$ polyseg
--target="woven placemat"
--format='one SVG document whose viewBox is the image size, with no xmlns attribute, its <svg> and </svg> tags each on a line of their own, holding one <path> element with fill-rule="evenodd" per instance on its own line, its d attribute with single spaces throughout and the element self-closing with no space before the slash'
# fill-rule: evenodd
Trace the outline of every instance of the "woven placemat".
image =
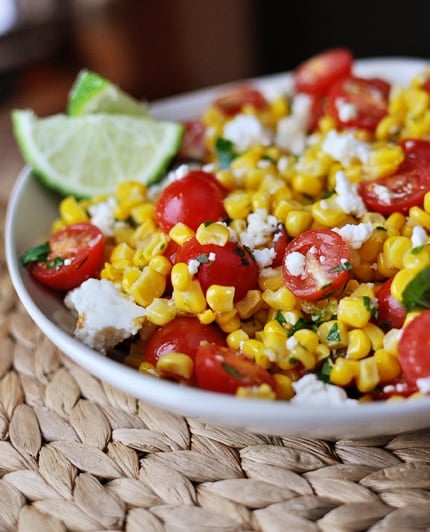
<svg viewBox="0 0 430 532">
<path fill-rule="evenodd" d="M 358 441 L 340 440 L 335 442 L 256 435 L 212 426 L 173 415 L 128 396 L 95 378 L 66 358 L 37 328 L 18 302 L 6 270 L 2 240 L 0 263 L 0 529 L 39 532 L 70 530 L 85 531 L 101 530 L 210 532 L 251 531 L 279 532 L 292 531 L 397 531 L 430 530 L 430 430 Z M 0 206 L 2 236 L 4 208 Z"/>
</svg>

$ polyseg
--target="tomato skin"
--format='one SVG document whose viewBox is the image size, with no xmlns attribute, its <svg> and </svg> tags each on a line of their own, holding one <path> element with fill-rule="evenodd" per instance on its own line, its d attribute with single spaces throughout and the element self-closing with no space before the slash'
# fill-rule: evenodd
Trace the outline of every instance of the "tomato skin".
<svg viewBox="0 0 430 532">
<path fill-rule="evenodd" d="M 280 224 L 277 230 L 273 235 L 272 242 L 268 245 L 275 250 L 275 256 L 272 262 L 272 267 L 276 267 L 282 265 L 284 255 L 288 240 L 288 236 L 284 226 Z"/>
<path fill-rule="evenodd" d="M 252 86 L 242 85 L 234 88 L 218 97 L 214 102 L 213 105 L 226 116 L 233 116 L 241 112 L 245 106 L 249 105 L 256 109 L 261 110 L 268 106 L 268 102 L 260 91 Z"/>
<path fill-rule="evenodd" d="M 327 112 L 334 120 L 337 127 L 342 128 L 364 129 L 373 133 L 382 118 L 388 113 L 388 100 L 389 86 L 385 81 L 376 78 L 368 79 L 351 76 L 343 79 L 334 84 L 329 91 L 327 98 Z M 341 109 L 346 104 L 352 104 L 353 112 L 351 116 L 343 116 Z"/>
<path fill-rule="evenodd" d="M 201 223 L 209 221 L 216 221 L 227 217 L 222 203 L 227 192 L 216 179 L 214 175 L 204 171 L 196 170 L 190 172 L 185 176 L 169 184 L 161 193 L 155 204 L 155 218 L 160 227 L 167 233 L 176 223 L 181 222 L 195 231 Z"/>
<path fill-rule="evenodd" d="M 286 286 L 293 294 L 302 299 L 311 301 L 323 298 L 345 285 L 349 277 L 349 271 L 342 267 L 342 263 L 346 264 L 351 262 L 351 256 L 349 247 L 342 237 L 334 231 L 322 229 L 310 229 L 295 237 L 286 247 L 283 263 L 283 275 Z M 294 274 L 287 268 L 288 255 L 295 252 L 305 255 L 305 269 L 304 276 Z"/>
<path fill-rule="evenodd" d="M 239 387 L 259 386 L 263 384 L 268 384 L 275 392 L 276 388 L 276 382 L 271 374 L 240 353 L 232 351 L 230 348 L 213 344 L 207 343 L 202 344 L 198 347 L 195 361 L 195 369 L 198 386 L 203 389 L 211 391 L 229 394 L 235 394 Z"/>
<path fill-rule="evenodd" d="M 234 301 L 244 298 L 248 290 L 257 288 L 258 278 L 258 267 L 254 258 L 247 248 L 236 242 L 229 241 L 223 246 L 212 244 L 200 244 L 194 237 L 186 242 L 178 251 L 176 258 L 176 262 L 180 262 L 189 263 L 190 260 L 197 259 L 204 257 L 206 262 L 200 264 L 196 275 L 205 294 L 210 285 L 216 284 L 226 286 L 235 286 L 235 291 Z M 214 254 L 215 261 L 208 260 L 210 254 Z"/>
<path fill-rule="evenodd" d="M 143 355 L 143 360 L 156 366 L 158 359 L 165 354 L 174 352 L 186 354 L 194 360 L 199 346 L 202 341 L 216 343 L 220 345 L 225 345 L 225 334 L 215 325 L 207 325 L 203 324 L 195 317 L 178 316 L 166 324 L 158 328 L 149 339 L 145 347 Z M 196 380 L 192 377 L 192 381 Z"/>
<path fill-rule="evenodd" d="M 294 73 L 294 82 L 296 91 L 305 93 L 321 97 L 325 95 L 333 83 L 351 74 L 353 63 L 353 57 L 351 52 L 345 48 L 333 48 L 312 57 L 297 67 Z"/>
<path fill-rule="evenodd" d="M 56 267 L 48 267 L 46 260 L 29 263 L 28 270 L 34 278 L 49 288 L 59 291 L 67 291 L 77 287 L 90 277 L 96 277 L 102 267 L 104 260 L 105 237 L 98 227 L 90 223 L 77 223 L 65 227 L 53 235 L 49 239 L 50 252 L 47 259 L 49 262 L 56 258 L 67 259 L 66 263 Z"/>
<path fill-rule="evenodd" d="M 419 139 L 405 139 L 399 143 L 405 154 L 405 158 L 394 174 L 373 180 L 360 181 L 357 189 L 365 204 L 368 209 L 386 215 L 396 212 L 407 213 L 412 206 L 418 206 L 423 204 L 425 193 L 430 190 L 430 142 Z M 375 186 L 387 187 L 391 197 L 389 201 L 385 201 L 377 194 Z"/>
<path fill-rule="evenodd" d="M 193 160 L 200 161 L 204 160 L 208 152 L 205 142 L 205 135 L 206 129 L 202 122 L 195 120 L 191 120 L 183 122 L 184 132 L 182 142 L 177 157 L 181 161 Z"/>
<path fill-rule="evenodd" d="M 398 346 L 399 362 L 408 382 L 414 385 L 417 383 L 417 379 L 426 378 L 430 377 L 430 337 L 429 333 L 430 327 L 430 310 L 425 310 L 409 322 L 407 326 L 403 329 Z"/>
<path fill-rule="evenodd" d="M 392 296 L 390 290 L 393 279 L 389 279 L 381 285 L 376 294 L 378 305 L 378 312 L 377 323 L 385 330 L 393 328 L 401 328 L 406 317 L 406 311 L 399 301 Z"/>
</svg>

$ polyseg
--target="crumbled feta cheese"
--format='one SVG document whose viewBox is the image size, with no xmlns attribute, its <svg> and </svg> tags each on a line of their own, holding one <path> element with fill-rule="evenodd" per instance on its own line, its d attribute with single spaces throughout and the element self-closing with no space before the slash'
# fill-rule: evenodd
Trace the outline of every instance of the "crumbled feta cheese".
<svg viewBox="0 0 430 532">
<path fill-rule="evenodd" d="M 368 143 L 359 140 L 355 138 L 353 132 L 340 133 L 335 130 L 330 130 L 327 134 L 322 145 L 322 150 L 329 155 L 335 160 L 340 162 L 344 166 L 348 166 L 354 159 L 358 159 L 363 163 L 367 162 L 369 157 L 370 147 Z"/>
<path fill-rule="evenodd" d="M 372 222 L 365 222 L 367 223 L 351 224 L 347 224 L 340 228 L 336 227 L 332 229 L 341 236 L 349 245 L 353 249 L 358 249 L 368 240 L 372 233 L 374 228 Z"/>
<path fill-rule="evenodd" d="M 419 225 L 417 225 L 413 227 L 413 229 L 411 239 L 413 248 L 422 246 L 426 244 L 428 238 L 427 233 L 423 227 Z"/>
<path fill-rule="evenodd" d="M 339 118 L 342 122 L 347 122 L 357 117 L 357 107 L 353 104 L 342 99 L 338 99 L 335 104 L 337 108 L 338 112 Z"/>
<path fill-rule="evenodd" d="M 430 394 L 430 377 L 424 377 L 422 378 L 418 378 L 416 381 L 419 390 L 424 394 Z"/>
<path fill-rule="evenodd" d="M 292 336 L 286 340 L 286 344 L 287 349 L 292 350 L 298 345 L 298 340 Z"/>
<path fill-rule="evenodd" d="M 89 206 L 88 211 L 90 215 L 90 222 L 98 227 L 102 231 L 105 236 L 111 236 L 114 234 L 115 218 L 114 211 L 117 205 L 117 200 L 113 197 L 108 197 L 105 201 L 95 204 Z"/>
<path fill-rule="evenodd" d="M 304 150 L 306 146 L 306 128 L 301 119 L 293 115 L 289 115 L 279 120 L 277 126 L 276 138 L 275 141 L 277 146 L 295 155 L 300 155 Z"/>
<path fill-rule="evenodd" d="M 305 126 L 307 126 L 309 119 L 312 104 L 312 100 L 309 95 L 303 93 L 299 93 L 294 96 L 292 101 L 291 110 L 293 116 L 302 121 Z"/>
<path fill-rule="evenodd" d="M 258 266 L 260 270 L 261 269 L 265 268 L 271 265 L 276 255 L 276 252 L 274 248 L 264 248 L 262 249 L 253 249 L 253 255 Z"/>
<path fill-rule="evenodd" d="M 238 114 L 231 120 L 225 124 L 223 132 L 223 137 L 231 141 L 239 152 L 244 151 L 256 144 L 269 145 L 271 140 L 269 132 L 265 129 L 260 121 L 254 116 L 242 114 Z"/>
<path fill-rule="evenodd" d="M 350 182 L 346 174 L 342 171 L 338 171 L 335 176 L 336 183 L 335 190 L 337 194 L 336 201 L 337 205 L 347 214 L 352 214 L 361 217 L 367 212 L 365 205 L 361 197 L 357 192 L 357 186 Z"/>
<path fill-rule="evenodd" d="M 258 246 L 265 244 L 268 238 L 276 231 L 279 224 L 280 223 L 277 217 L 267 213 L 267 209 L 257 209 L 256 211 L 248 215 L 247 220 L 247 225 L 246 230 L 240 233 L 239 237 L 242 244 L 252 249 Z"/>
<path fill-rule="evenodd" d="M 392 191 L 387 187 L 386 186 L 375 183 L 374 183 L 372 187 L 372 191 L 374 194 L 382 204 L 386 205 L 390 204 L 393 197 L 394 196 Z"/>
<path fill-rule="evenodd" d="M 315 374 L 307 374 L 292 384 L 296 394 L 291 400 L 291 403 L 306 405 L 313 405 L 317 406 L 326 405 L 354 405 L 358 404 L 356 400 L 349 399 L 344 389 L 338 386 L 327 384 L 317 378 Z"/>
<path fill-rule="evenodd" d="M 286 268 L 291 275 L 299 277 L 305 274 L 306 258 L 301 252 L 293 251 L 286 256 L 285 260 L 285 264 Z"/>
<path fill-rule="evenodd" d="M 199 260 L 195 259 L 190 259 L 188 262 L 188 270 L 191 276 L 196 275 L 201 264 Z"/>
<path fill-rule="evenodd" d="M 64 301 L 66 306 L 78 315 L 77 323 L 74 333 L 83 343 L 103 353 L 137 332 L 141 328 L 145 313 L 145 309 L 135 304 L 131 297 L 126 295 L 109 280 L 88 279 L 78 287 L 68 292 Z"/>
</svg>

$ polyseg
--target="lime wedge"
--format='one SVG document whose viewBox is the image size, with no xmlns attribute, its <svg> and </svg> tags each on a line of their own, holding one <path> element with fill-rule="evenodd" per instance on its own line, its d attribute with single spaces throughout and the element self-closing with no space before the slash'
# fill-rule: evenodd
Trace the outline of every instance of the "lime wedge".
<svg viewBox="0 0 430 532">
<path fill-rule="evenodd" d="M 169 163 L 177 152 L 181 141 L 183 128 L 178 123 L 141 118 L 128 115 L 106 114 L 92 114 L 76 117 L 59 114 L 39 119 L 31 110 L 13 110 L 12 115 L 13 131 L 24 159 L 32 168 L 34 173 L 47 186 L 63 194 L 72 194 L 78 197 L 85 197 L 114 192 L 118 183 L 127 180 L 134 180 L 150 185 L 160 179 Z"/>
<path fill-rule="evenodd" d="M 68 98 L 67 111 L 70 116 L 77 116 L 94 113 L 100 113 L 125 114 L 144 117 L 149 117 L 149 110 L 147 105 L 135 99 L 124 92 L 117 86 L 98 74 L 87 70 L 82 70 L 78 75 L 69 93 Z"/>
</svg>

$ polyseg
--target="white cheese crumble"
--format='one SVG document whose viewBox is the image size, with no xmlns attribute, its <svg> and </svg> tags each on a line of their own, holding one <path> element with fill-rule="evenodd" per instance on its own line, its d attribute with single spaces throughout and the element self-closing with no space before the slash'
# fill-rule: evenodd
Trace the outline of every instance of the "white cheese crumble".
<svg viewBox="0 0 430 532">
<path fill-rule="evenodd" d="M 223 137 L 233 143 L 236 150 L 240 152 L 246 150 L 256 144 L 269 145 L 271 141 L 270 133 L 265 129 L 260 121 L 254 116 L 242 114 L 238 114 L 231 120 L 225 124 L 223 132 Z"/>
<path fill-rule="evenodd" d="M 335 103 L 339 115 L 339 119 L 343 122 L 347 122 L 352 119 L 356 118 L 358 113 L 355 105 L 342 99 L 338 99 Z"/>
<path fill-rule="evenodd" d="M 339 170 L 335 175 L 336 184 L 335 189 L 337 196 L 335 200 L 338 206 L 347 214 L 351 214 L 361 218 L 367 211 L 364 203 L 360 195 L 358 194 L 356 185 L 350 182 L 346 174 Z"/>
<path fill-rule="evenodd" d="M 273 261 L 276 256 L 276 252 L 274 248 L 265 248 L 261 249 L 253 249 L 253 255 L 258 266 L 260 270 L 265 268 L 271 265 Z"/>
<path fill-rule="evenodd" d="M 306 146 L 307 136 L 307 129 L 309 120 L 311 104 L 311 100 L 309 96 L 305 94 L 297 94 L 292 101 L 292 105 L 291 114 L 283 118 L 278 121 L 275 142 L 281 148 L 286 150 L 295 155 L 301 154 L 304 150 Z"/>
<path fill-rule="evenodd" d="M 390 204 L 392 199 L 394 195 L 391 190 L 387 187 L 386 186 L 375 183 L 372 187 L 372 191 L 378 199 L 382 204 L 386 205 Z"/>
<path fill-rule="evenodd" d="M 341 236 L 348 244 L 352 249 L 360 249 L 364 242 L 366 242 L 370 237 L 373 231 L 373 225 L 370 221 L 365 223 L 353 224 L 347 224 L 340 228 L 336 227 L 332 229 Z"/>
<path fill-rule="evenodd" d="M 417 225 L 413 227 L 411 238 L 412 246 L 414 248 L 422 246 L 426 244 L 427 240 L 427 233 L 423 227 L 419 225 Z"/>
<path fill-rule="evenodd" d="M 317 378 L 315 374 L 307 374 L 292 384 L 296 394 L 291 400 L 291 403 L 306 405 L 313 405 L 317 406 L 326 405 L 357 405 L 357 400 L 349 399 L 344 389 L 338 386 L 325 383 Z"/>
<path fill-rule="evenodd" d="M 190 259 L 188 262 L 188 270 L 191 276 L 195 275 L 198 271 L 200 266 L 202 263 L 202 261 L 197 259 Z M 210 252 L 207 256 L 207 261 L 210 262 L 215 262 L 216 258 L 216 253 L 212 252 Z"/>
<path fill-rule="evenodd" d="M 108 198 L 104 201 L 90 206 L 88 207 L 88 211 L 90 215 L 90 222 L 98 227 L 102 232 L 106 236 L 111 236 L 114 234 L 115 218 L 114 211 L 117 206 L 117 201 L 113 196 Z"/>
<path fill-rule="evenodd" d="M 285 260 L 285 264 L 286 268 L 290 274 L 296 277 L 302 276 L 305 274 L 306 260 L 306 256 L 299 252 L 293 251 L 286 256 Z"/>
<path fill-rule="evenodd" d="M 424 394 L 430 394 L 430 377 L 425 377 L 421 378 L 418 378 L 416 381 L 419 391 L 423 393 Z"/>
<path fill-rule="evenodd" d="M 344 166 L 349 166 L 353 160 L 357 159 L 363 163 L 367 163 L 371 146 L 368 143 L 361 141 L 355 138 L 353 132 L 340 133 L 335 130 L 330 130 L 327 134 L 323 142 L 322 147 L 323 151 L 329 155 L 335 160 L 340 162 Z"/>
<path fill-rule="evenodd" d="M 141 327 L 145 313 L 145 309 L 135 304 L 131 297 L 126 295 L 109 280 L 88 279 L 78 287 L 68 292 L 64 301 L 66 306 L 77 314 L 77 322 L 74 335 L 87 345 L 103 353 L 127 338 L 137 333 Z"/>
<path fill-rule="evenodd" d="M 247 218 L 247 225 L 246 230 L 241 232 L 239 236 L 240 242 L 251 249 L 253 249 L 258 246 L 264 245 L 269 237 L 276 231 L 280 222 L 277 217 L 268 213 L 266 209 L 258 209 L 254 212 L 249 214 Z"/>
</svg>

